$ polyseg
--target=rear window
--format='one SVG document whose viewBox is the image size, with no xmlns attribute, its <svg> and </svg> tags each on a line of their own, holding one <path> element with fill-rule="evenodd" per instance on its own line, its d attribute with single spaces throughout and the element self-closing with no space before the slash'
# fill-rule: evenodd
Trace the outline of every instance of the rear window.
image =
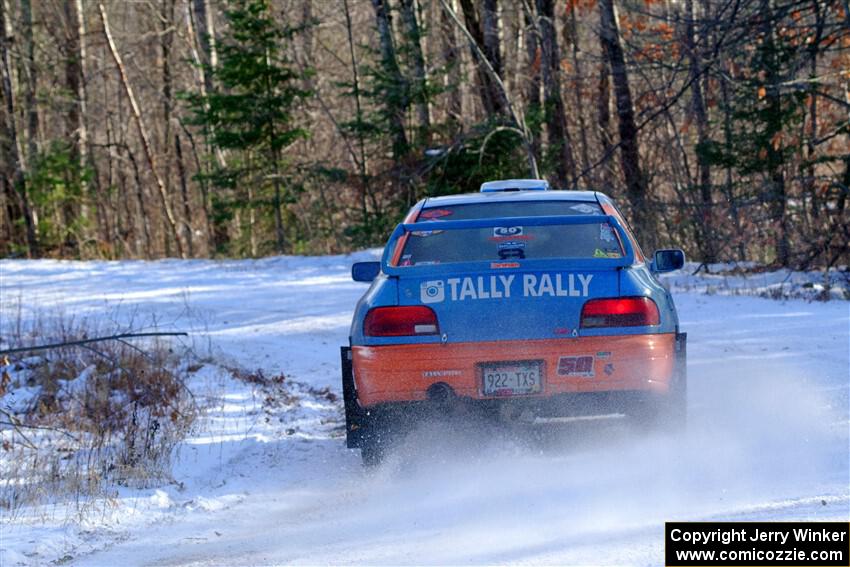
<svg viewBox="0 0 850 567">
<path fill-rule="evenodd" d="M 408 266 L 461 262 L 562 258 L 566 259 L 619 258 L 624 254 L 614 228 L 605 220 L 601 219 L 598 224 L 536 226 L 504 226 L 444 231 L 412 231 L 405 244 L 399 265 Z M 525 203 L 491 203 L 460 205 L 423 209 L 416 222 L 531 216 L 604 215 L 598 203 L 570 201 Z"/>
</svg>

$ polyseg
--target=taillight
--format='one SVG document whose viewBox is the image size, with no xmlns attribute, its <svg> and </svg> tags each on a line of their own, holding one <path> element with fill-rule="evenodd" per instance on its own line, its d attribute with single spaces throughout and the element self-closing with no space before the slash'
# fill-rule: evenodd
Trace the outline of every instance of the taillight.
<svg viewBox="0 0 850 567">
<path fill-rule="evenodd" d="M 626 298 L 594 299 L 585 303 L 582 310 L 580 327 L 585 328 L 642 326 L 651 326 L 659 324 L 659 311 L 654 301 L 645 297 L 630 297 Z"/>
<path fill-rule="evenodd" d="M 401 306 L 397 307 L 379 307 L 371 309 L 366 316 L 364 323 L 364 334 L 368 336 L 411 336 L 434 335 L 439 333 L 439 329 L 436 314 L 431 308 L 423 306 Z"/>
</svg>

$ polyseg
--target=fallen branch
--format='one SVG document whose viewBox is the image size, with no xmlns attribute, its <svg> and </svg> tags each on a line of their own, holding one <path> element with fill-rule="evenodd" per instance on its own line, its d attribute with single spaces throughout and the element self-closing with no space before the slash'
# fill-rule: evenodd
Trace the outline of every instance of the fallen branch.
<svg viewBox="0 0 850 567">
<path fill-rule="evenodd" d="M 79 439 L 67 431 L 56 427 L 42 426 L 23 423 L 16 417 L 0 407 L 0 412 L 7 417 L 10 421 L 4 421 L 0 420 L 0 425 L 12 426 L 20 436 L 24 438 L 26 442 L 25 445 L 32 449 L 37 449 L 30 439 L 26 437 L 20 429 L 25 428 L 35 430 L 49 431 L 61 434 L 78 443 Z"/>
<path fill-rule="evenodd" d="M 0 350 L 0 355 L 4 355 L 25 352 L 33 352 L 71 346 L 76 346 L 110 340 L 115 340 L 123 342 L 122 339 L 131 338 L 159 336 L 188 336 L 187 332 L 146 332 L 142 333 L 125 333 L 103 337 L 58 343 L 28 347 L 23 347 L 5 350 Z"/>
</svg>

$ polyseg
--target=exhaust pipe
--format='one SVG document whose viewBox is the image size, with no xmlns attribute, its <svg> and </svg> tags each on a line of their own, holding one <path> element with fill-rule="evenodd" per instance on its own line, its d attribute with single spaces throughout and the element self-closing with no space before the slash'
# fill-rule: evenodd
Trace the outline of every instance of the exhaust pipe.
<svg viewBox="0 0 850 567">
<path fill-rule="evenodd" d="M 439 382 L 434 384 L 433 384 L 428 388 L 427 393 L 428 400 L 433 403 L 441 405 L 448 405 L 455 401 L 456 395 L 453 389 L 447 384 L 443 382 Z"/>
</svg>

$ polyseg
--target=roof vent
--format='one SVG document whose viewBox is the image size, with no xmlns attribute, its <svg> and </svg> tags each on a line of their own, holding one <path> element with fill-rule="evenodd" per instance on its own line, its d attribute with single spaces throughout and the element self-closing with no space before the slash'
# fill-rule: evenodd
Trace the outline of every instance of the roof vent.
<svg viewBox="0 0 850 567">
<path fill-rule="evenodd" d="M 545 191 L 550 189 L 548 181 L 537 179 L 512 179 L 510 180 L 505 180 L 491 181 L 483 183 L 480 188 L 480 192 L 484 193 L 497 192 L 520 191 L 534 190 L 535 191 Z"/>
</svg>

